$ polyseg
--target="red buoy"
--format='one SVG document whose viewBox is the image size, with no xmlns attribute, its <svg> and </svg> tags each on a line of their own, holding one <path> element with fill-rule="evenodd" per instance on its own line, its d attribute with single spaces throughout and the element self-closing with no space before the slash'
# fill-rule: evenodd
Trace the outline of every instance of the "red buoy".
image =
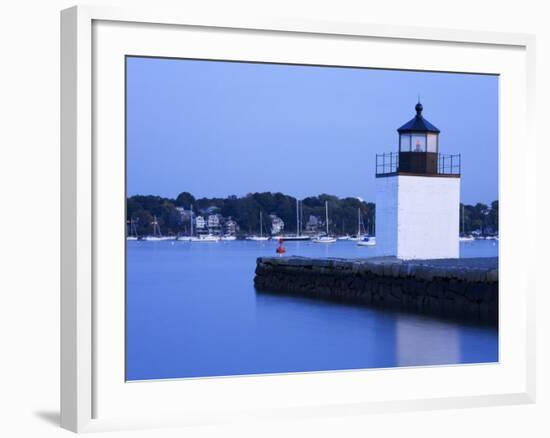
<svg viewBox="0 0 550 438">
<path fill-rule="evenodd" d="M 277 247 L 276 252 L 277 254 L 281 255 L 286 252 L 286 250 L 283 246 L 283 239 L 281 238 L 279 238 L 279 246 Z"/>
</svg>

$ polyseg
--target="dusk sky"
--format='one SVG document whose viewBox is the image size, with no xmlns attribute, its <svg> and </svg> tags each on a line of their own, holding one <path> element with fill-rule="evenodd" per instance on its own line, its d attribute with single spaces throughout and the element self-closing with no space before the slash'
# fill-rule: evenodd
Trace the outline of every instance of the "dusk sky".
<svg viewBox="0 0 550 438">
<path fill-rule="evenodd" d="M 319 67 L 142 58 L 127 58 L 127 195 L 146 194 L 174 197 L 185 190 L 197 197 L 242 196 L 250 192 L 277 191 L 301 198 L 326 193 L 342 197 L 353 196 L 375 201 L 375 153 L 398 151 L 397 128 L 415 116 L 414 108 L 419 96 L 424 107 L 424 117 L 440 129 L 440 153 L 462 154 L 461 200 L 466 203 L 489 202 L 498 199 L 498 76 Z"/>
</svg>

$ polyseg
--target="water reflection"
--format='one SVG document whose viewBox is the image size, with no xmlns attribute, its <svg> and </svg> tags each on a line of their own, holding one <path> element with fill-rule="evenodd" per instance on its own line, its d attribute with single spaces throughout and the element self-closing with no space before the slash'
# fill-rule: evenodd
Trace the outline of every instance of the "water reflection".
<svg viewBox="0 0 550 438">
<path fill-rule="evenodd" d="M 403 366 L 430 365 L 461 363 L 460 340 L 459 327 L 453 323 L 404 314 L 400 314 L 396 319 L 397 342 L 396 343 L 396 366 Z"/>
<path fill-rule="evenodd" d="M 348 369 L 496 361 L 498 357 L 498 339 L 496 330 L 458 324 L 419 316 L 303 298 L 255 293 L 253 280 L 256 257 L 274 255 L 275 242 L 236 242 L 211 244 L 176 242 L 129 242 L 127 256 L 127 290 L 126 337 L 127 378 L 131 380 Z M 364 257 L 370 248 L 361 248 L 350 242 L 323 245 L 306 242 L 293 242 L 286 245 L 287 253 L 307 256 Z M 485 253 L 496 250 L 487 246 L 473 244 L 465 251 L 475 256 L 477 248 Z"/>
</svg>

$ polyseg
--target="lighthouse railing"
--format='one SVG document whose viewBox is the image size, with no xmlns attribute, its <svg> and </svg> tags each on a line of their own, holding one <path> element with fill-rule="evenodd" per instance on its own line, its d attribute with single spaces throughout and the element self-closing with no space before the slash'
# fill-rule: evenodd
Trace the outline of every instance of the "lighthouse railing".
<svg viewBox="0 0 550 438">
<path fill-rule="evenodd" d="M 432 154 L 437 155 L 436 159 L 437 165 L 435 170 L 435 161 L 434 164 L 434 169 L 426 173 L 438 175 L 448 175 L 461 176 L 461 154 Z M 377 177 L 394 175 L 400 172 L 399 167 L 399 153 L 391 152 L 386 153 L 376 154 L 375 172 Z"/>
<path fill-rule="evenodd" d="M 438 154 L 438 166 L 437 173 L 444 175 L 461 175 L 461 155 L 459 154 L 449 155 L 451 154 Z"/>
<path fill-rule="evenodd" d="M 399 154 L 394 152 L 390 152 L 388 153 L 376 154 L 376 176 L 392 174 L 397 172 L 399 161 Z"/>
</svg>

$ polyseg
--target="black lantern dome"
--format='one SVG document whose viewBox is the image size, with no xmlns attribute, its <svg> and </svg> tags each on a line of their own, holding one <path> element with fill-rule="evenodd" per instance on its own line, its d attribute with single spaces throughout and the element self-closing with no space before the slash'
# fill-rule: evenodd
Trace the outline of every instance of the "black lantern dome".
<svg viewBox="0 0 550 438">
<path fill-rule="evenodd" d="M 428 174 L 437 173 L 437 157 L 439 150 L 439 136 L 440 130 L 423 117 L 422 113 L 423 109 L 423 105 L 419 102 L 415 105 L 416 116 L 406 123 L 397 130 L 399 134 L 399 171 L 422 174 Z"/>
<path fill-rule="evenodd" d="M 404 133 L 421 132 L 425 133 L 427 132 L 439 134 L 440 130 L 432 124 L 422 116 L 423 106 L 419 101 L 415 107 L 416 112 L 416 116 L 410 120 L 398 129 L 399 134 Z"/>
</svg>

